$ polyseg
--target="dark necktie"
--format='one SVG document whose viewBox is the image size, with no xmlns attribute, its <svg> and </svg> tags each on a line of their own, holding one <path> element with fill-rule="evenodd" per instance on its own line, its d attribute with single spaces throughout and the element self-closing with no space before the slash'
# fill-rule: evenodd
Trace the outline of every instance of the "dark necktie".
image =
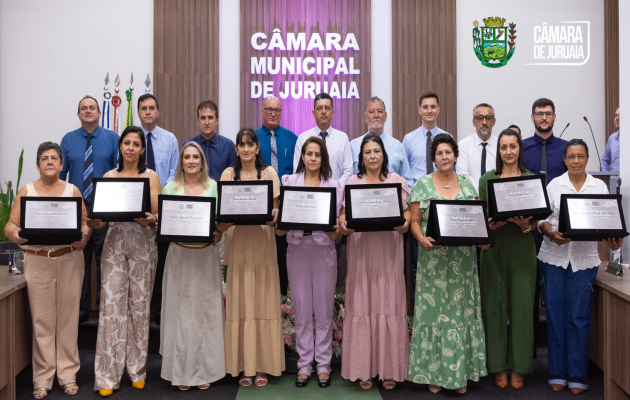
<svg viewBox="0 0 630 400">
<path fill-rule="evenodd" d="M 321 133 L 319 134 L 323 141 L 326 142 L 326 138 L 328 135 L 329 134 L 325 131 L 321 131 L 323 132 L 319 132 Z"/>
<path fill-rule="evenodd" d="M 155 161 L 153 148 L 152 141 L 152 136 L 153 136 L 151 132 L 150 131 L 147 135 L 147 150 L 146 164 L 148 168 L 154 171 L 155 171 Z"/>
<path fill-rule="evenodd" d="M 431 135 L 431 131 L 427 131 L 426 148 L 426 174 L 428 175 L 432 173 L 433 171 L 433 162 L 431 156 L 432 140 Z"/>
<path fill-rule="evenodd" d="M 481 144 L 483 147 L 481 159 L 481 176 L 485 175 L 486 171 L 486 159 L 487 155 L 486 146 L 489 144 L 484 142 L 484 143 Z"/>
<path fill-rule="evenodd" d="M 541 174 L 545 174 L 545 180 L 547 180 L 547 162 L 548 158 L 547 147 L 548 140 L 546 139 L 541 140 L 542 146 L 542 152 L 540 170 Z"/>
<path fill-rule="evenodd" d="M 93 151 L 91 142 L 93 134 L 89 133 L 87 135 L 87 143 L 85 152 L 84 157 L 84 168 L 83 191 L 83 197 L 87 202 L 91 203 L 91 195 L 93 187 L 92 185 L 93 171 Z"/>
</svg>

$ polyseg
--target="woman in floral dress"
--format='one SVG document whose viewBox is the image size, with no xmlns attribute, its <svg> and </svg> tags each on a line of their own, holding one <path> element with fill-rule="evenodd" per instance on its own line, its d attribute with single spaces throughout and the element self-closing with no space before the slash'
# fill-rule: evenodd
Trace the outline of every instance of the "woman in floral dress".
<svg viewBox="0 0 630 400">
<path fill-rule="evenodd" d="M 437 393 L 443 388 L 454 389 L 459 393 L 466 393 L 467 380 L 478 381 L 480 377 L 486 375 L 484 330 L 481 315 L 480 296 L 475 246 L 436 246 L 430 243 L 435 239 L 426 236 L 430 200 L 474 200 L 478 195 L 468 175 L 454 173 L 453 167 L 458 155 L 458 146 L 449 134 L 439 134 L 433 140 L 431 154 L 437 168 L 435 172 L 419 179 L 412 190 L 408 200 L 411 210 L 411 225 L 412 233 L 419 243 L 415 312 L 409 360 L 408 379 L 414 383 L 429 384 L 430 392 Z"/>
</svg>

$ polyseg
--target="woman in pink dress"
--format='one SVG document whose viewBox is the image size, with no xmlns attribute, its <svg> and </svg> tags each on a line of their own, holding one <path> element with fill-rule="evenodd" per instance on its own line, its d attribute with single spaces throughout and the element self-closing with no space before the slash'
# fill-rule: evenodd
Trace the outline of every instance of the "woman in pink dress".
<svg viewBox="0 0 630 400">
<path fill-rule="evenodd" d="M 397 382 L 406 381 L 408 367 L 409 345 L 407 326 L 404 269 L 403 234 L 408 231 L 410 216 L 406 203 L 409 192 L 405 178 L 387 170 L 388 158 L 382 141 L 378 135 L 367 134 L 362 141 L 358 165 L 359 173 L 347 179 L 345 185 L 391 183 L 400 183 L 402 187 L 402 205 L 406 222 L 395 231 L 367 232 L 359 233 L 347 228 L 344 206 L 339 221 L 341 233 L 348 235 L 347 250 L 348 273 L 346 283 L 346 303 L 344 323 L 344 340 L 342 354 L 342 377 L 354 381 L 359 379 L 361 388 L 370 389 L 373 385 L 373 378 L 378 375 L 385 389 L 393 389 Z"/>
</svg>

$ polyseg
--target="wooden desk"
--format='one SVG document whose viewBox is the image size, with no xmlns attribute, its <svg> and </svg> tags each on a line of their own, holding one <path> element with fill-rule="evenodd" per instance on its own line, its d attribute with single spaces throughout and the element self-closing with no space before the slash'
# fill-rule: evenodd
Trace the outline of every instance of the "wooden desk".
<svg viewBox="0 0 630 400">
<path fill-rule="evenodd" d="M 32 355 L 32 325 L 25 279 L 24 275 L 14 275 L 7 272 L 9 266 L 0 266 L 0 400 L 14 400 L 16 396 L 15 377 L 20 372 L 31 362 Z"/>
<path fill-rule="evenodd" d="M 604 271 L 607 263 L 601 263 L 596 281 L 599 290 L 595 291 L 591 324 L 591 343 L 590 357 L 604 372 L 604 399 L 609 400 L 630 400 L 630 271 L 625 269 L 626 276 L 615 276 Z"/>
</svg>

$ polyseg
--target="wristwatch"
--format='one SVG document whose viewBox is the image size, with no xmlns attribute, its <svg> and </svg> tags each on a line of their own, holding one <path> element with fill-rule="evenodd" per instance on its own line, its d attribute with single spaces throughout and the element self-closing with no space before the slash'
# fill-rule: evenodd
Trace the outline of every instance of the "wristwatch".
<svg viewBox="0 0 630 400">
<path fill-rule="evenodd" d="M 523 233 L 526 234 L 531 232 L 531 229 L 530 228 L 522 230 Z"/>
</svg>

